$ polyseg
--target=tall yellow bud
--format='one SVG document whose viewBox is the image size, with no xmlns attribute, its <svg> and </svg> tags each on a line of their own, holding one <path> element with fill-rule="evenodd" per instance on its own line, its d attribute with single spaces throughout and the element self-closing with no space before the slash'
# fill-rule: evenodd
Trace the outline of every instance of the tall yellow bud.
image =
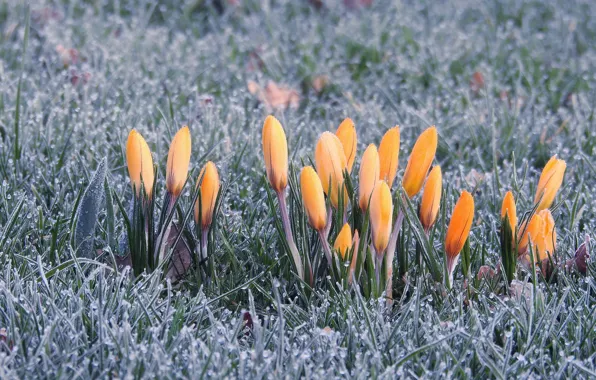
<svg viewBox="0 0 596 380">
<path fill-rule="evenodd" d="M 336 135 L 339 139 L 343 147 L 344 152 L 346 157 L 346 163 L 348 172 L 351 172 L 356 155 L 357 147 L 357 135 L 355 127 L 353 122 L 350 118 L 346 118 L 341 123 L 336 131 Z"/>
<path fill-rule="evenodd" d="M 136 193 L 136 197 L 139 199 L 142 185 L 143 185 L 148 198 L 151 199 L 154 182 L 154 168 L 152 156 L 149 148 L 146 142 L 140 133 L 139 134 L 134 128 L 129 134 L 126 149 L 126 156 L 129 175 L 131 179 L 131 183 Z"/>
<path fill-rule="evenodd" d="M 216 202 L 220 187 L 220 181 L 217 169 L 213 162 L 209 161 L 202 169 L 199 178 L 200 182 L 197 180 L 197 187 L 200 187 L 201 200 L 199 208 L 199 199 L 195 203 L 195 207 L 194 211 L 195 221 L 197 224 L 199 221 L 199 212 L 201 212 L 201 226 L 204 231 L 207 228 L 211 225 Z"/>
<path fill-rule="evenodd" d="M 187 178 L 190 161 L 191 151 L 191 135 L 188 127 L 184 125 L 175 135 L 170 145 L 167 161 L 166 176 L 166 184 L 168 191 L 174 196 L 179 196 L 182 190 Z"/>
<path fill-rule="evenodd" d="M 435 156 L 438 142 L 438 136 L 436 127 L 432 126 L 424 131 L 417 140 L 412 150 L 404 175 L 402 183 L 403 187 L 410 198 L 414 196 L 420 191 L 429 169 Z"/>
<path fill-rule="evenodd" d="M 273 189 L 280 194 L 287 186 L 288 168 L 288 152 L 286 136 L 284 131 L 279 121 L 274 116 L 270 115 L 265 120 L 262 131 L 262 148 L 266 167 L 267 177 Z"/>
<path fill-rule="evenodd" d="M 370 144 L 365 151 L 363 155 L 359 173 L 359 205 L 362 211 L 366 213 L 370 199 L 372 193 L 375 185 L 379 179 L 380 168 L 379 157 L 376 146 L 374 144 Z"/>
<path fill-rule="evenodd" d="M 387 131 L 381 140 L 378 151 L 380 164 L 380 175 L 379 179 L 386 181 L 390 189 L 397 173 L 399 156 L 400 140 L 400 131 L 399 126 L 395 126 Z"/>
<path fill-rule="evenodd" d="M 311 166 L 307 166 L 302 169 L 300 176 L 300 184 L 303 202 L 311 227 L 318 231 L 322 231 L 325 227 L 327 218 L 326 211 L 323 188 L 320 180 L 317 174 Z"/>
</svg>

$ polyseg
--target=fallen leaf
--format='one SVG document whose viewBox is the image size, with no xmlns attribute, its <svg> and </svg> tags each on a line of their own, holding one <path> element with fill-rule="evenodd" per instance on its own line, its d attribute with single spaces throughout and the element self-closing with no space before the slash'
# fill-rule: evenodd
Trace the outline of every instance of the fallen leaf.
<svg viewBox="0 0 596 380">
<path fill-rule="evenodd" d="M 470 81 L 470 89 L 476 94 L 478 94 L 480 90 L 484 88 L 485 84 L 485 82 L 484 77 L 482 73 L 478 71 L 476 71 L 472 76 L 471 80 Z"/>
<path fill-rule="evenodd" d="M 295 90 L 285 86 L 278 86 L 274 81 L 269 81 L 265 88 L 260 87 L 256 82 L 248 80 L 247 87 L 249 92 L 257 97 L 261 103 L 263 103 L 268 110 L 292 108 L 298 108 L 300 99 L 299 93 Z"/>
<path fill-rule="evenodd" d="M 312 81 L 312 87 L 317 94 L 319 94 L 326 88 L 329 83 L 329 78 L 325 75 L 317 75 Z"/>
</svg>

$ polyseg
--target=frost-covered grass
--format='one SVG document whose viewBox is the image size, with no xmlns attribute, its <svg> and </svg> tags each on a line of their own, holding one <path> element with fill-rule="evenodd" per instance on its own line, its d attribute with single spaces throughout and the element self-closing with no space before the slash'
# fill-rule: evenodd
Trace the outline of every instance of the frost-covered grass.
<svg viewBox="0 0 596 380">
<path fill-rule="evenodd" d="M 591 262 L 586 276 L 562 273 L 551 284 L 541 280 L 527 298 L 513 299 L 494 294 L 484 282 L 470 308 L 459 269 L 453 291 L 443 293 L 425 277 L 413 272 L 391 311 L 382 300 L 367 301 L 355 291 L 338 292 L 330 285 L 306 298 L 290 272 L 290 262 L 281 247 L 268 207 L 259 135 L 267 111 L 246 88 L 249 79 L 263 86 L 270 80 L 299 90 L 300 108 L 275 112 L 285 127 L 294 164 L 312 158 L 315 138 L 324 130 L 334 130 L 347 115 L 356 122 L 360 153 L 395 123 L 401 126 L 400 174 L 415 137 L 430 124 L 437 124 L 440 137 L 437 159 L 443 168 L 447 205 L 442 206 L 447 218 L 460 189 L 472 190 L 476 200 L 476 222 L 472 230 L 473 273 L 483 264 L 496 265 L 499 259 L 498 233 L 500 202 L 506 190 L 514 189 L 520 211 L 530 209 L 540 169 L 553 153 L 567 161 L 567 174 L 555 208 L 561 258 L 571 257 L 586 235 L 596 232 L 596 128 L 593 121 L 596 101 L 596 3 L 592 1 L 456 1 L 452 2 L 376 0 L 371 7 L 348 11 L 338 0 L 318 11 L 306 1 L 242 1 L 222 13 L 200 1 L 152 3 L 148 1 L 35 1 L 31 4 L 29 36 L 25 36 L 28 12 L 20 0 L 0 3 L 0 330 L 0 377 L 249 377 L 477 377 L 596 377 L 596 266 Z M 193 139 L 192 179 L 207 159 L 216 162 L 227 188 L 218 225 L 216 258 L 218 277 L 207 287 L 200 290 L 189 281 L 172 285 L 153 275 L 133 282 L 128 273 L 115 273 L 107 256 L 95 261 L 76 259 L 70 233 L 75 204 L 101 158 L 108 157 L 110 186 L 123 201 L 131 196 L 124 158 L 124 140 L 132 127 L 144 134 L 160 167 L 159 187 L 163 188 L 168 143 L 181 124 L 189 124 Z M 101 214 L 95 246 L 118 255 L 118 248 L 108 237 L 107 217 Z M 325 74 L 330 84 L 319 94 L 311 86 L 313 78 Z M 474 92 L 469 85 L 475 72 L 483 73 L 484 87 Z M 435 247 L 441 252 L 445 227 L 436 229 Z M 124 229 L 118 207 L 114 207 L 117 235 Z M 57 46 L 77 51 L 63 53 L 70 61 L 66 68 Z M 246 310 L 251 316 L 252 329 L 245 328 Z M 189 189 L 181 205 L 189 208 Z"/>
</svg>

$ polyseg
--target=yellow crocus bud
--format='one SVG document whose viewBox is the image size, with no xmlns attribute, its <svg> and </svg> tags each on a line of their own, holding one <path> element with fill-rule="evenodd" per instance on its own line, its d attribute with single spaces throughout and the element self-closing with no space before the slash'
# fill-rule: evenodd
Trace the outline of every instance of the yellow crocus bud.
<svg viewBox="0 0 596 380">
<path fill-rule="evenodd" d="M 351 249 L 352 245 L 352 237 L 351 228 L 349 224 L 345 223 L 340 232 L 337 236 L 333 248 L 338 251 L 342 259 L 345 259 L 346 253 Z"/>
<path fill-rule="evenodd" d="M 445 238 L 445 249 L 448 260 L 454 261 L 461 251 L 468 237 L 472 225 L 474 214 L 474 200 L 471 194 L 466 191 L 462 191 L 460 197 L 455 205 Z"/>
<path fill-rule="evenodd" d="M 370 203 L 370 218 L 372 230 L 373 244 L 374 247 L 378 256 L 382 256 L 388 244 L 392 226 L 393 203 L 388 184 L 385 181 L 379 180 L 375 186 Z"/>
<path fill-rule="evenodd" d="M 554 155 L 547 163 L 544 168 L 540 177 L 536 193 L 534 202 L 537 206 L 537 212 L 550 207 L 552 204 L 558 191 L 562 184 L 564 175 L 566 169 L 566 165 L 565 161 L 556 158 Z"/>
<path fill-rule="evenodd" d="M 554 254 L 556 247 L 556 241 L 557 237 L 555 223 L 554 219 L 549 209 L 543 209 L 539 213 L 544 222 L 545 252 L 539 258 L 540 262 L 541 261 L 548 258 L 548 254 L 546 252 L 550 253 L 551 255 Z"/>
<path fill-rule="evenodd" d="M 265 119 L 262 131 L 262 148 L 266 167 L 267 177 L 273 189 L 278 193 L 282 192 L 287 187 L 288 169 L 288 152 L 286 136 L 281 124 L 274 116 L 270 115 Z"/>
<path fill-rule="evenodd" d="M 439 212 L 442 190 L 442 174 L 440 166 L 435 166 L 431 171 L 426 181 L 422 197 L 420 209 L 420 220 L 426 232 L 428 232 L 434 223 Z"/>
<path fill-rule="evenodd" d="M 199 210 L 201 213 L 201 227 L 204 231 L 211 225 L 216 202 L 220 187 L 220 181 L 217 169 L 213 162 L 209 161 L 202 169 L 196 186 L 200 187 L 201 201 L 199 208 L 199 199 L 195 203 L 195 207 L 194 211 L 195 221 L 197 224 L 199 221 Z"/>
<path fill-rule="evenodd" d="M 166 185 L 168 192 L 177 197 L 181 193 L 187 178 L 191 154 L 191 135 L 188 127 L 184 125 L 175 135 L 170 145 L 167 161 L 166 176 Z"/>
<path fill-rule="evenodd" d="M 519 239 L 518 250 L 518 255 L 522 256 L 528 252 L 530 243 L 531 242 L 535 258 L 537 261 L 541 261 L 542 258 L 546 257 L 546 250 L 547 246 L 545 234 L 545 221 L 542 214 L 538 213 L 535 213 L 530 220 L 525 222 L 520 228 L 521 238 Z"/>
<path fill-rule="evenodd" d="M 395 126 L 387 131 L 383 137 L 380 143 L 378 152 L 380 164 L 380 175 L 379 179 L 386 181 L 390 189 L 397 173 L 399 156 L 400 140 L 400 131 L 399 126 Z"/>
<path fill-rule="evenodd" d="M 347 202 L 347 191 L 344 186 L 344 179 L 343 172 L 347 169 L 346 160 L 342 145 L 339 139 L 332 132 L 323 132 L 317 143 L 315 151 L 315 161 L 318 175 L 319 175 L 324 192 L 330 197 L 332 205 L 337 209 L 339 201 L 339 191 L 343 189 L 345 202 Z M 328 193 L 330 189 L 331 194 Z"/>
<path fill-rule="evenodd" d="M 513 195 L 511 191 L 508 191 L 505 196 L 502 203 L 501 214 L 501 219 L 505 219 L 506 215 L 508 218 L 510 227 L 513 234 L 513 241 L 515 245 L 515 236 L 517 224 L 516 204 Z"/>
<path fill-rule="evenodd" d="M 307 166 L 302 169 L 300 176 L 300 184 L 303 202 L 311 227 L 318 231 L 322 231 L 325 227 L 327 218 L 326 211 L 323 188 L 320 180 L 317 174 L 311 166 Z"/>
<path fill-rule="evenodd" d="M 417 140 L 412 150 L 403 178 L 402 185 L 409 197 L 411 198 L 419 192 L 430 167 L 435 156 L 438 142 L 438 137 L 436 127 L 432 126 L 424 131 Z"/>
<path fill-rule="evenodd" d="M 359 205 L 362 211 L 366 213 L 370 199 L 372 193 L 375 185 L 379 179 L 380 167 L 379 157 L 376 146 L 374 144 L 370 144 L 365 151 L 363 155 L 359 173 Z"/>
<path fill-rule="evenodd" d="M 140 197 L 141 188 L 143 184 L 147 197 L 151 200 L 154 181 L 154 168 L 152 156 L 149 148 L 146 142 L 140 133 L 139 134 L 134 128 L 129 134 L 126 149 L 126 156 L 129 175 L 131 179 L 131 183 L 135 191 L 137 199 Z"/>
<path fill-rule="evenodd" d="M 357 135 L 355 127 L 353 122 L 350 118 L 346 118 L 341 123 L 336 131 L 336 135 L 339 139 L 343 147 L 344 152 L 346 157 L 346 163 L 348 172 L 351 172 L 356 155 L 357 145 Z"/>
</svg>

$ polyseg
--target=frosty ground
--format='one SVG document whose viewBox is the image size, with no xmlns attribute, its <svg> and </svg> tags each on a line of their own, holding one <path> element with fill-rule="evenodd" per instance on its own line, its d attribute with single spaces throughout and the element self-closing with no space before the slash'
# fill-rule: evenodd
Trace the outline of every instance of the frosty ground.
<svg viewBox="0 0 596 380">
<path fill-rule="evenodd" d="M 499 260 L 499 209 L 505 190 L 516 189 L 519 204 L 530 207 L 539 172 L 554 153 L 568 162 L 565 181 L 556 206 L 560 253 L 566 259 L 596 228 L 596 128 L 593 121 L 596 101 L 596 3 L 587 1 L 381 1 L 354 9 L 337 0 L 319 8 L 316 1 L 229 1 L 221 9 L 201 1 L 129 2 L 33 2 L 29 8 L 14 0 L 0 6 L 0 377 L 243 377 L 477 377 L 596 377 L 596 300 L 595 265 L 590 263 L 586 277 L 563 273 L 550 283 L 540 281 L 529 299 L 511 299 L 495 294 L 484 284 L 471 308 L 466 302 L 460 277 L 451 293 L 441 293 L 426 277 L 414 276 L 389 312 L 382 301 L 364 299 L 357 291 L 336 292 L 330 286 L 305 299 L 290 270 L 292 266 L 281 247 L 268 205 L 260 136 L 264 116 L 273 111 L 285 127 L 293 162 L 312 160 L 315 138 L 351 116 L 358 130 L 359 154 L 393 125 L 401 125 L 400 173 L 416 136 L 431 124 L 439 129 L 437 160 L 442 166 L 449 210 L 461 188 L 474 192 L 477 212 L 471 243 L 480 253 L 471 262 L 474 273 L 483 264 L 496 265 Z M 218 279 L 202 290 L 190 283 L 171 284 L 151 275 L 134 282 L 127 273 L 113 273 L 106 257 L 97 263 L 76 259 L 71 244 L 71 226 L 76 201 L 102 158 L 109 158 L 109 187 L 124 200 L 131 194 L 124 155 L 125 138 L 132 127 L 141 131 L 150 144 L 163 182 L 168 144 L 177 128 L 188 123 L 193 137 L 192 179 L 207 159 L 217 162 L 226 189 L 217 238 Z M 104 211 L 100 217 L 95 244 L 98 249 L 119 253 Z M 271 82 L 282 88 L 288 107 L 272 109 L 277 103 L 260 92 Z M 117 237 L 124 228 L 115 205 Z M 188 190 L 182 207 L 189 207 Z"/>
</svg>

